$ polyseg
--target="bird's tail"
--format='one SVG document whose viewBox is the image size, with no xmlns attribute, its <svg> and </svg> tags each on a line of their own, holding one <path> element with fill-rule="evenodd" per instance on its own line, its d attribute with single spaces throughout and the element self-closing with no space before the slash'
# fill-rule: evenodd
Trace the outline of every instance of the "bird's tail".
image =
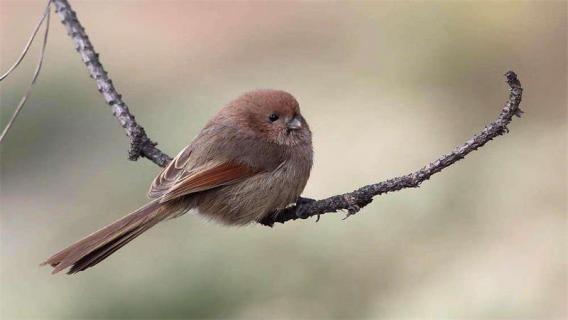
<svg viewBox="0 0 568 320">
<path fill-rule="evenodd" d="M 147 204 L 126 216 L 103 228 L 80 240 L 55 254 L 40 265 L 50 264 L 54 269 L 51 273 L 56 273 L 69 267 L 71 267 L 67 273 L 72 274 L 84 270 L 97 264 L 138 236 L 159 222 L 167 218 L 168 213 L 161 209 L 162 204 L 161 205 L 157 199 Z"/>
</svg>

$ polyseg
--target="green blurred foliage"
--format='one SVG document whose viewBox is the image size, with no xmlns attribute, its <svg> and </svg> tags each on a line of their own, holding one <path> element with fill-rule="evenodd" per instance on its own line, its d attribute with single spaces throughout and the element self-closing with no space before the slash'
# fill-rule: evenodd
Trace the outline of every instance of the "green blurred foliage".
<svg viewBox="0 0 568 320">
<path fill-rule="evenodd" d="M 37 318 L 560 318 L 567 317 L 566 208 L 567 5 L 565 1 L 497 2 L 257 2 L 115 1 L 71 1 L 119 91 L 149 135 L 171 155 L 187 144 L 217 109 L 240 93 L 255 88 L 281 88 L 296 95 L 314 132 L 315 166 L 304 195 L 319 198 L 415 170 L 456 146 L 496 117 L 508 94 L 502 76 L 509 68 L 517 72 L 526 90 L 522 107 L 527 113 L 510 126 L 511 133 L 494 141 L 417 189 L 381 196 L 360 213 L 343 222 L 340 215 L 327 215 L 319 222 L 293 222 L 270 229 L 262 227 L 228 228 L 206 222 L 193 214 L 160 225 L 99 266 L 74 276 L 52 276 L 37 264 L 57 250 L 145 203 L 146 187 L 160 169 L 148 161 L 127 162 L 127 140 L 87 73 L 56 15 L 52 22 L 45 68 L 29 102 L 1 148 L 0 204 L 1 218 L 1 314 L 4 319 Z M 6 70 L 23 46 L 41 12 L 45 1 L 0 1 L 0 70 Z M 31 77 L 37 44 L 20 68 L 0 86 L 0 125 L 4 125 Z"/>
</svg>

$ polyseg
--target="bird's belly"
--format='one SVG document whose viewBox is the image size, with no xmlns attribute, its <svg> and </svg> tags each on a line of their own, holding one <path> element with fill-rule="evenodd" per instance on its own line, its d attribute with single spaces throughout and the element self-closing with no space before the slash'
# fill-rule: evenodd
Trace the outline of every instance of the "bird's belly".
<svg viewBox="0 0 568 320">
<path fill-rule="evenodd" d="M 201 193 L 199 198 L 195 206 L 201 214 L 212 219 L 226 224 L 235 225 L 244 225 L 259 220 L 278 209 L 284 208 L 291 203 L 295 202 L 303 190 L 307 181 L 307 174 L 303 174 L 299 172 L 291 172 L 288 167 L 282 166 L 276 170 L 268 173 L 261 173 L 237 183 Z"/>
</svg>

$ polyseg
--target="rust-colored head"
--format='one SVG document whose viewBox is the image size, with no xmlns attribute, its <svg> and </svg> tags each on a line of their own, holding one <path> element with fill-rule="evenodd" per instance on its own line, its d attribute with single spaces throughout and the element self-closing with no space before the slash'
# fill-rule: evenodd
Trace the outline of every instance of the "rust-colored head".
<svg viewBox="0 0 568 320">
<path fill-rule="evenodd" d="M 299 104 L 293 96 L 285 91 L 264 89 L 249 92 L 242 95 L 221 110 L 218 116 L 235 124 L 242 128 L 252 132 L 262 138 L 274 143 L 291 146 L 303 143 L 311 143 L 311 134 L 308 124 L 302 116 L 300 112 Z"/>
</svg>

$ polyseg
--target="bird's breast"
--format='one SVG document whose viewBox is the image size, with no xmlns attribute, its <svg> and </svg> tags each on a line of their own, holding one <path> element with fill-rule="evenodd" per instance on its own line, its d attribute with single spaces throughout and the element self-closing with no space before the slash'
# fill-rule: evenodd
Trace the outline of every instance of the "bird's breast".
<svg viewBox="0 0 568 320">
<path fill-rule="evenodd" d="M 311 167 L 311 154 L 310 157 L 301 157 L 291 156 L 283 161 L 273 170 L 260 172 L 237 183 L 212 190 L 202 195 L 197 207 L 200 213 L 226 224 L 232 224 L 242 225 L 259 220 L 278 209 L 283 208 L 296 201 L 302 192 L 307 182 Z"/>
</svg>

